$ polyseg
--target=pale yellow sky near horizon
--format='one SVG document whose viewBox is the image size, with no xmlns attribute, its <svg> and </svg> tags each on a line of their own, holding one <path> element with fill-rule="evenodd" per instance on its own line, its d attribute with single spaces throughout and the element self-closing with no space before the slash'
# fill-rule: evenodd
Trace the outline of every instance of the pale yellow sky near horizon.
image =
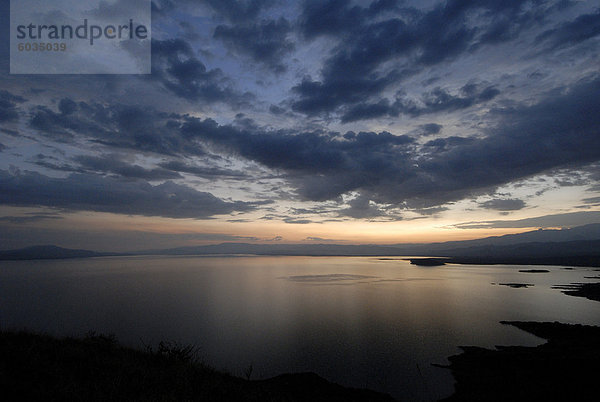
<svg viewBox="0 0 600 402">
<path fill-rule="evenodd" d="M 267 221 L 255 220 L 247 222 L 227 222 L 232 217 L 201 220 L 119 215 L 110 213 L 90 212 L 58 212 L 46 209 L 1 207 L 0 212 L 4 215 L 30 217 L 40 215 L 51 217 L 29 222 L 25 225 L 21 222 L 5 223 L 4 227 L 23 231 L 18 238 L 23 241 L 23 245 L 50 244 L 74 248 L 89 248 L 100 251 L 129 251 L 232 242 L 267 243 L 284 243 L 379 244 L 424 243 L 467 240 L 537 230 L 541 225 L 497 228 L 491 227 L 458 228 L 457 224 L 468 224 L 468 220 L 457 221 L 455 214 L 450 213 L 436 217 L 390 222 L 380 222 L 364 220 L 351 220 L 336 222 L 291 224 L 276 220 Z M 527 218 L 527 213 L 520 212 L 510 216 L 511 220 Z M 28 239 L 27 232 L 32 233 L 32 239 Z M 10 237 L 10 230 L 5 231 Z"/>
</svg>

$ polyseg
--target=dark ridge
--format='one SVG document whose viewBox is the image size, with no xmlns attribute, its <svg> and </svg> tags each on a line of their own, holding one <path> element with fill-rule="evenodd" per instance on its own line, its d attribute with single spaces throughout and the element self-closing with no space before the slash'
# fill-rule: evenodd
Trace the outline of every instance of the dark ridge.
<svg viewBox="0 0 600 402">
<path fill-rule="evenodd" d="M 513 288 L 526 288 L 534 286 L 534 284 L 518 283 L 500 283 L 497 285 L 503 286 L 507 286 Z"/>
<path fill-rule="evenodd" d="M 484 255 L 478 256 L 456 257 L 450 258 L 449 263 L 472 265 L 539 265 L 576 267 L 600 267 L 600 255 L 592 255 L 541 257 L 488 257 Z"/>
<path fill-rule="evenodd" d="M 59 259 L 82 258 L 98 257 L 103 256 L 116 255 L 109 253 L 102 253 L 88 250 L 74 249 L 68 249 L 51 245 L 44 245 L 40 246 L 34 246 L 21 249 L 0 251 L 0 260 L 23 260 L 46 259 Z"/>
<path fill-rule="evenodd" d="M 449 368 L 456 380 L 455 393 L 444 401 L 596 401 L 598 396 L 597 380 L 600 363 L 600 327 L 546 322 L 529 322 L 503 321 L 502 324 L 512 325 L 539 337 L 547 339 L 548 343 L 535 347 L 511 346 L 503 346 L 493 350 L 476 347 L 461 347 L 463 353 L 449 358 L 450 362 Z"/>
<path fill-rule="evenodd" d="M 251 381 L 214 370 L 198 361 L 194 348 L 181 346 L 171 343 L 161 343 L 157 349 L 148 348 L 144 351 L 123 347 L 112 336 L 90 335 L 82 339 L 66 338 L 58 339 L 50 336 L 23 332 L 0 332 L 0 384 L 2 391 L 2 400 L 10 401 L 211 401 L 394 401 L 391 396 L 368 390 L 348 388 L 329 382 L 313 373 L 287 374 L 262 381 Z M 250 368 L 245 374 L 250 377 Z"/>
<path fill-rule="evenodd" d="M 443 258 L 411 258 L 413 259 L 409 259 L 411 264 L 421 266 L 440 266 L 445 265 L 448 260 L 449 259 Z"/>
<path fill-rule="evenodd" d="M 525 269 L 523 270 L 519 270 L 519 272 L 524 273 L 547 273 L 551 271 L 544 269 Z"/>
</svg>

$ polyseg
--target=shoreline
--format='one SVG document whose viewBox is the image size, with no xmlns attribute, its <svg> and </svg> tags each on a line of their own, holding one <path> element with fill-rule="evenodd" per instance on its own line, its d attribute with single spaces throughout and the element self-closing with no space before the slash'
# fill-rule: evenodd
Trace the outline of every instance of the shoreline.
<svg viewBox="0 0 600 402">
<path fill-rule="evenodd" d="M 475 265 L 520 265 L 539 266 L 541 265 L 567 267 L 584 267 L 595 268 L 600 267 L 600 256 L 567 256 L 563 257 L 516 257 L 512 258 L 508 257 L 504 258 L 496 257 L 448 257 L 446 262 L 452 264 Z"/>
<path fill-rule="evenodd" d="M 489 257 L 485 256 L 453 257 L 433 257 L 429 255 L 415 255 L 409 256 L 398 254 L 316 254 L 235 254 L 130 254 L 106 253 L 102 255 L 55 257 L 14 257 L 0 256 L 0 262 L 22 262 L 33 261 L 86 259 L 97 258 L 132 257 L 242 257 L 354 257 L 377 258 L 383 261 L 409 261 L 412 265 L 425 266 L 441 266 L 450 264 L 473 265 L 514 265 L 537 266 L 549 266 L 591 268 L 600 268 L 600 256 L 593 255 L 589 256 L 539 257 Z"/>
</svg>

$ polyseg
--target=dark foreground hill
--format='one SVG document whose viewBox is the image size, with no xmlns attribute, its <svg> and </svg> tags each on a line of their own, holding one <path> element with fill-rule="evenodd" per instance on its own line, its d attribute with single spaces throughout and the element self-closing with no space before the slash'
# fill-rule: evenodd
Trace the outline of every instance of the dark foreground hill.
<svg viewBox="0 0 600 402">
<path fill-rule="evenodd" d="M 252 381 L 236 377 L 211 369 L 195 359 L 194 348 L 162 343 L 156 350 L 141 351 L 120 346 L 112 337 L 90 335 L 83 339 L 66 338 L 62 339 L 31 333 L 0 332 L 0 386 L 3 401 L 268 401 L 394 401 L 390 396 L 368 390 L 347 388 L 327 381 L 313 373 L 287 374 L 266 380 Z"/>
<path fill-rule="evenodd" d="M 503 346 L 493 350 L 476 347 L 462 347 L 464 353 L 450 357 L 450 368 L 456 380 L 456 393 L 446 401 L 597 401 L 599 393 L 597 384 L 600 364 L 600 327 L 564 324 L 555 322 L 520 322 L 513 321 L 501 323 L 512 325 L 549 341 L 537 347 Z"/>
</svg>

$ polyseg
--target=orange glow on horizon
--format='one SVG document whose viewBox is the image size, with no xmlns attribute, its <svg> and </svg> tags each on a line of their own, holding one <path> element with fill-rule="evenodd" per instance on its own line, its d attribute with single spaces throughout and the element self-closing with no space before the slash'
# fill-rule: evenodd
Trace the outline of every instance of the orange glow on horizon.
<svg viewBox="0 0 600 402">
<path fill-rule="evenodd" d="M 140 232 L 169 235 L 188 234 L 210 234 L 226 236 L 232 236 L 232 240 L 197 240 L 196 244 L 220 243 L 226 241 L 255 242 L 308 243 L 377 244 L 422 243 L 466 240 L 529 231 L 537 228 L 469 229 L 452 228 L 452 223 L 435 219 L 389 222 L 361 221 L 347 221 L 322 223 L 292 224 L 276 221 L 230 222 L 220 219 L 203 220 L 185 219 L 174 219 L 158 217 L 126 216 L 108 213 L 87 212 L 63 213 L 63 219 L 39 222 L 38 226 L 50 228 L 55 227 L 70 230 L 129 232 Z"/>
</svg>

